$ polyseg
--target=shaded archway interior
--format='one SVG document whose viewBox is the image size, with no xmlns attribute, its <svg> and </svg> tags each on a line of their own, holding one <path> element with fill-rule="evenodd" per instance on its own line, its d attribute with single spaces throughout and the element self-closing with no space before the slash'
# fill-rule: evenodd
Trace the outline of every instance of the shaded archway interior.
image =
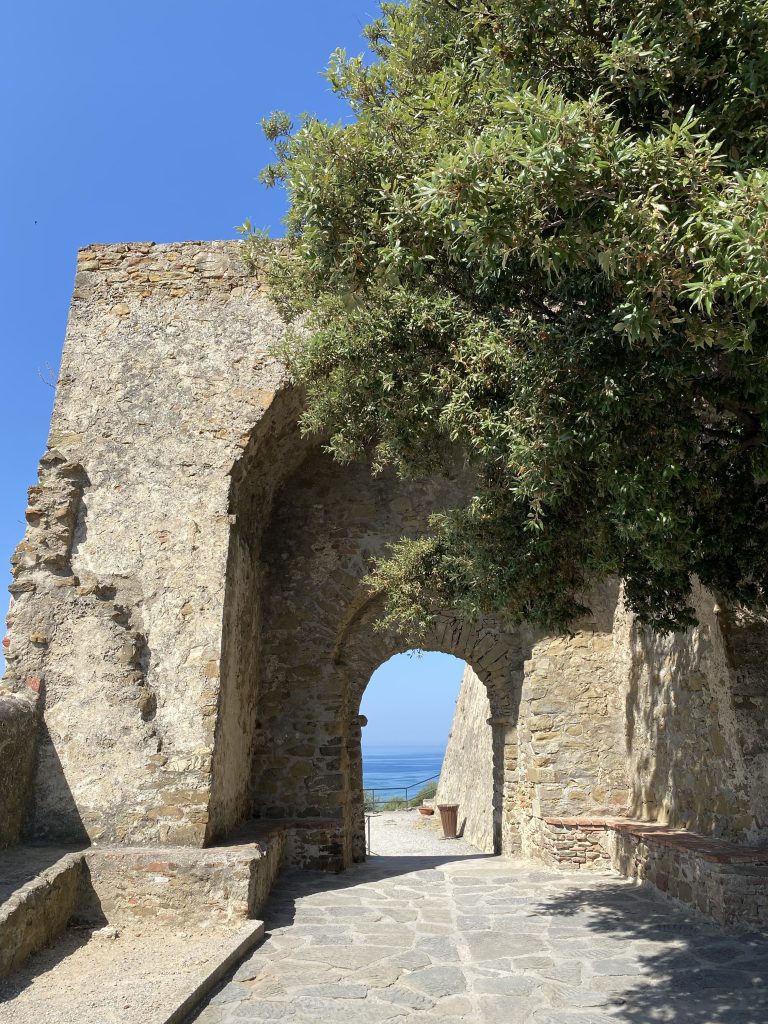
<svg viewBox="0 0 768 1024">
<path fill-rule="evenodd" d="M 364 462 L 340 466 L 318 446 L 303 442 L 290 451 L 279 451 L 283 430 L 276 423 L 254 446 L 233 484 L 231 513 L 235 521 L 227 583 L 222 680 L 227 711 L 219 719 L 215 784 L 221 796 L 215 831 L 222 833 L 246 816 L 269 819 L 315 819 L 336 822 L 334 851 L 327 858 L 347 864 L 364 856 L 362 765 L 359 707 L 364 690 L 377 666 L 412 646 L 393 631 L 376 628 L 381 608 L 362 582 L 374 558 L 400 537 L 424 534 L 430 514 L 461 502 L 469 492 L 470 474 L 460 469 L 453 477 L 404 482 L 388 471 L 375 476 Z M 518 633 L 507 633 L 493 620 L 470 624 L 448 614 L 439 616 L 423 648 L 453 655 L 471 665 L 487 687 L 497 738 L 494 748 L 494 807 L 497 850 L 503 847 L 502 810 L 506 771 L 514 771 L 514 726 L 522 681 L 525 639 Z M 279 468 L 283 478 L 269 488 L 265 482 Z M 286 398 L 287 420 L 295 413 Z"/>
<path fill-rule="evenodd" d="M 364 462 L 341 465 L 295 428 L 300 402 L 290 390 L 278 393 L 233 472 L 230 508 L 231 536 L 225 590 L 220 689 L 207 843 L 228 834 L 246 819 L 302 821 L 306 835 L 316 821 L 317 831 L 296 856 L 297 862 L 339 868 L 364 857 L 360 699 L 377 666 L 412 646 L 394 631 L 377 629 L 382 607 L 363 582 L 373 560 L 401 537 L 423 535 L 432 513 L 462 503 L 471 492 L 472 476 L 461 467 L 451 476 L 404 482 L 388 471 L 375 476 Z M 618 580 L 595 588 L 587 598 L 592 611 L 565 636 L 548 636 L 523 627 L 510 630 L 494 619 L 467 622 L 445 610 L 423 643 L 424 649 L 453 655 L 470 665 L 487 692 L 492 739 L 493 850 L 552 858 L 581 857 L 584 840 L 568 838 L 563 853 L 554 820 L 630 814 L 725 836 L 758 835 L 759 779 L 764 776 L 764 741 L 746 743 L 747 719 L 732 687 L 746 687 L 726 661 L 739 653 L 733 638 L 751 626 L 715 621 L 704 590 L 693 589 L 703 626 L 690 634 L 648 640 L 622 604 Z M 722 753 L 705 779 L 675 754 L 682 743 L 717 747 Z M 665 678 L 675 679 L 676 700 L 660 706 Z M 730 746 L 716 737 L 710 724 L 713 706 L 722 736 L 734 734 Z M 763 693 L 764 677 L 749 686 Z"/>
</svg>

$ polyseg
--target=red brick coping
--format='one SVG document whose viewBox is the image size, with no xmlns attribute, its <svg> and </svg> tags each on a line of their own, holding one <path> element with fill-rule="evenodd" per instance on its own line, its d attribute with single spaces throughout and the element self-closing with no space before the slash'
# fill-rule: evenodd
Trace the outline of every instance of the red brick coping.
<svg viewBox="0 0 768 1024">
<path fill-rule="evenodd" d="M 569 828 L 577 828 L 588 831 L 609 830 L 628 833 L 647 842 L 693 853 L 705 861 L 722 864 L 768 864 L 768 847 L 745 847 L 723 840 L 702 836 L 655 822 L 647 822 L 621 818 L 608 818 L 548 817 L 543 820 L 547 825 Z"/>
</svg>

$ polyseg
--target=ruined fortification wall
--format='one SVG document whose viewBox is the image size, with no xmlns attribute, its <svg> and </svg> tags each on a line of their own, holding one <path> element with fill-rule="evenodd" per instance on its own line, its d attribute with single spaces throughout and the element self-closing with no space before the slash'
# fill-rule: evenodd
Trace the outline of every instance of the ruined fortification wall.
<svg viewBox="0 0 768 1024">
<path fill-rule="evenodd" d="M 230 471 L 248 444 L 254 426 L 271 402 L 283 372 L 270 350 L 282 327 L 255 280 L 245 276 L 235 243 L 187 243 L 175 246 L 94 246 L 81 252 L 51 430 L 38 486 L 30 492 L 29 528 L 15 558 L 6 684 L 22 688 L 31 672 L 45 680 L 45 731 L 41 737 L 31 830 L 34 835 L 121 841 L 202 843 L 208 830 L 215 735 L 219 708 L 223 594 L 232 525 L 229 520 Z M 244 715 L 238 737 L 226 736 L 249 753 L 248 719 Z M 246 805 L 245 791 L 231 798 L 230 818 Z"/>
<path fill-rule="evenodd" d="M 545 847 L 540 823 L 549 816 L 614 815 L 625 813 L 631 796 L 626 752 L 624 695 L 617 671 L 613 631 L 618 599 L 618 586 L 603 586 L 588 599 L 593 613 L 570 637 L 527 637 L 520 702 L 507 729 L 516 737 L 507 750 L 508 765 L 503 815 L 518 837 L 518 849 L 528 855 L 540 855 Z M 488 804 L 483 767 L 492 750 L 492 730 L 487 723 L 492 713 L 483 687 L 478 686 L 470 668 L 463 679 L 438 792 L 439 800 L 460 802 L 460 818 L 466 818 L 466 837 L 481 849 L 488 849 Z"/>
<path fill-rule="evenodd" d="M 341 467 L 320 450 L 310 452 L 276 497 L 271 523 L 263 538 L 262 559 L 265 566 L 263 664 L 253 762 L 253 812 L 261 817 L 318 816 L 344 819 L 351 844 L 344 856 L 361 857 L 363 845 L 363 811 L 359 714 L 360 700 L 374 670 L 394 654 L 411 645 L 391 631 L 382 633 L 374 625 L 379 609 L 363 582 L 373 558 L 384 553 L 388 544 L 404 535 L 415 536 L 426 529 L 430 513 L 464 500 L 469 484 L 465 474 L 423 481 L 400 481 L 390 472 L 374 476 L 363 462 Z M 519 636 L 505 635 L 495 623 L 464 624 L 447 616 L 424 641 L 425 647 L 472 659 L 496 709 L 511 712 L 516 705 L 524 655 Z M 487 771 L 500 795 L 504 768 L 501 745 L 498 758 L 488 761 Z M 500 832 L 500 798 L 490 805 Z"/>
<path fill-rule="evenodd" d="M 579 855 L 571 828 L 556 852 L 552 833 L 564 830 L 546 819 L 610 819 L 617 816 L 656 822 L 754 846 L 767 838 L 766 789 L 768 666 L 764 620 L 741 613 L 727 612 L 698 584 L 691 595 L 701 625 L 683 633 L 660 636 L 640 627 L 625 608 L 617 588 L 604 588 L 590 599 L 594 616 L 571 636 L 534 640 L 525 668 L 517 727 L 518 757 L 516 780 L 505 803 L 505 817 L 516 820 L 523 852 L 569 864 Z M 479 723 L 488 716 L 487 701 L 466 675 L 441 778 L 441 793 L 461 794 L 467 822 L 482 821 L 486 802 L 481 789 L 476 794 L 470 782 L 478 767 L 473 752 L 483 736 Z"/>
<path fill-rule="evenodd" d="M 630 816 L 661 821 L 702 833 L 747 842 L 759 842 L 768 836 L 766 785 L 768 662 L 758 660 L 768 635 L 763 621 L 725 611 L 701 586 L 695 584 L 692 597 L 700 626 L 681 634 L 658 636 L 637 626 L 626 612 L 620 610 L 616 624 L 617 677 L 626 706 L 626 745 L 631 791 L 628 809 Z M 750 636 L 746 646 L 742 630 Z M 746 655 L 745 646 L 753 653 L 751 658 Z"/>
<path fill-rule="evenodd" d="M 0 709 L 0 759 L 19 758 L 16 776 L 0 767 L 7 822 L 0 843 L 14 841 L 24 810 L 31 836 L 125 843 L 204 845 L 227 833 L 250 814 L 329 819 L 328 840 L 301 839 L 307 860 L 339 865 L 362 854 L 359 700 L 375 667 L 408 645 L 401 637 L 373 629 L 379 606 L 362 582 L 371 562 L 392 540 L 424 531 L 430 513 L 462 500 L 472 482 L 461 467 L 451 478 L 404 483 L 361 464 L 340 468 L 296 428 L 301 398 L 287 386 L 275 349 L 284 328 L 260 285 L 240 264 L 237 243 L 94 246 L 81 253 L 49 443 L 27 510 L 27 532 L 15 555 L 6 671 Z M 698 587 L 694 594 L 702 625 L 684 634 L 660 638 L 640 629 L 623 607 L 617 585 L 590 595 L 592 614 L 566 637 L 546 637 L 488 620 L 468 624 L 445 610 L 426 645 L 466 660 L 483 686 L 465 706 L 465 721 L 489 719 L 493 848 L 543 855 L 551 818 L 625 814 L 662 821 L 753 844 L 768 834 L 768 632 L 765 621 L 723 609 Z M 23 795 L 34 752 L 36 698 L 44 711 L 31 794 Z M 482 791 L 477 829 L 487 844 L 487 791 Z"/>
<path fill-rule="evenodd" d="M 458 823 L 462 836 L 481 851 L 494 853 L 493 812 L 493 781 L 491 769 L 493 757 L 493 737 L 489 721 L 491 711 L 486 688 L 470 666 L 466 666 L 462 679 L 436 795 L 436 804 L 455 803 L 459 804 Z"/>
<path fill-rule="evenodd" d="M 375 662 L 401 648 L 397 637 L 370 644 L 371 623 L 358 618 L 367 597 L 360 583 L 371 557 L 397 536 L 423 528 L 428 513 L 460 495 L 456 479 L 406 486 L 388 478 L 375 482 L 366 466 L 343 472 L 326 458 L 307 463 L 311 447 L 297 429 L 299 397 L 284 386 L 282 368 L 274 353 L 283 327 L 256 279 L 244 273 L 236 243 L 94 246 L 81 252 L 49 444 L 30 498 L 27 533 L 15 557 L 6 685 L 13 694 L 39 678 L 45 688 L 45 725 L 40 738 L 28 831 L 36 838 L 201 845 L 224 834 L 250 814 L 329 815 L 348 822 L 360 802 L 358 704 Z M 505 646 L 493 627 L 467 629 L 450 622 L 435 639 L 437 646 L 491 656 L 496 669 L 487 676 L 502 705 L 508 703 Z M 271 516 L 277 493 L 284 511 Z M 358 641 L 363 655 L 346 657 Z"/>
</svg>

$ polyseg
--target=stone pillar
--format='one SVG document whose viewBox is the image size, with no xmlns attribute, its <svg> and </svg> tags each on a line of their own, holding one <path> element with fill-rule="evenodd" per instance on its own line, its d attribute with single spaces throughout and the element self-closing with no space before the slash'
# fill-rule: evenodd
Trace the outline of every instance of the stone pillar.
<svg viewBox="0 0 768 1024">
<path fill-rule="evenodd" d="M 362 742 L 362 729 L 369 723 L 365 715 L 357 715 L 352 720 L 349 734 L 348 751 L 348 772 L 350 783 L 350 811 L 351 819 L 349 831 L 351 839 L 350 854 L 352 862 L 361 862 L 365 860 L 367 847 L 365 826 Z"/>
<path fill-rule="evenodd" d="M 492 730 L 493 744 L 493 793 L 494 853 L 510 856 L 520 852 L 519 828 L 513 812 L 517 786 L 518 748 L 517 732 L 514 718 L 509 715 L 498 715 L 487 720 Z"/>
</svg>

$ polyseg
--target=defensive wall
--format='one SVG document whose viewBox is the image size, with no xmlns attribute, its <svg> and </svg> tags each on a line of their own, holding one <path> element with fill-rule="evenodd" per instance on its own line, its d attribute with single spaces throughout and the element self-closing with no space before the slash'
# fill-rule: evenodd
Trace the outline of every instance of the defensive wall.
<svg viewBox="0 0 768 1024">
<path fill-rule="evenodd" d="M 472 487 L 471 468 L 458 466 L 450 477 L 405 482 L 360 463 L 341 467 L 297 427 L 302 398 L 288 383 L 278 355 L 283 326 L 258 278 L 246 274 L 235 242 L 91 246 L 80 255 L 49 441 L 29 497 L 26 534 L 14 556 L 0 711 L 1 843 L 82 844 L 103 849 L 216 847 L 250 830 L 290 830 L 289 857 L 302 864 L 339 869 L 364 856 L 360 700 L 373 670 L 408 644 L 401 636 L 375 628 L 380 602 L 361 583 L 372 559 L 399 537 L 424 533 L 430 513 L 463 500 Z M 618 582 L 589 594 L 591 613 L 561 637 L 488 619 L 467 623 L 445 608 L 424 646 L 458 656 L 471 667 L 487 740 L 472 747 L 485 763 L 479 824 L 485 849 L 573 866 L 606 865 L 655 882 L 690 903 L 707 887 L 707 912 L 733 923 L 744 892 L 768 863 L 768 630 L 763 619 L 723 605 L 694 584 L 700 626 L 683 634 L 656 636 L 641 628 L 624 607 Z M 682 834 L 747 857 L 725 882 L 687 883 L 705 861 L 689 846 L 679 866 L 653 867 L 660 837 Z M 656 826 L 632 847 L 611 821 Z"/>
</svg>

